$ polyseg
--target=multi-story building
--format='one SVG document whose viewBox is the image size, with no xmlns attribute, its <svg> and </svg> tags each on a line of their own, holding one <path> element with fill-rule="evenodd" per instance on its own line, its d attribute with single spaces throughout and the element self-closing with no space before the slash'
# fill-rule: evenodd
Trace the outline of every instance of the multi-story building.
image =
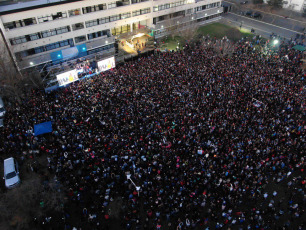
<svg viewBox="0 0 306 230">
<path fill-rule="evenodd" d="M 298 12 L 303 12 L 304 8 L 305 10 L 306 1 L 304 0 L 284 0 L 283 3 L 282 7 L 284 8 Z M 265 0 L 262 2 L 267 3 L 269 2 L 269 0 Z"/>
<path fill-rule="evenodd" d="M 306 1 L 304 0 L 285 0 L 287 1 L 283 1 L 283 8 L 286 8 L 294 11 L 301 12 L 304 10 L 304 5 L 305 7 Z"/>
<path fill-rule="evenodd" d="M 78 0 L 74 1 L 68 0 L 64 1 L 58 0 L 36 0 L 34 1 L 13 2 L 13 4 L 4 5 L 0 6 L 0 23 L 1 35 L 9 48 L 12 56 L 19 69 L 24 69 L 36 66 L 55 65 L 61 62 L 81 57 L 99 54 L 101 58 L 113 55 L 115 51 L 115 41 L 121 34 L 134 32 L 141 28 L 147 28 L 150 33 L 158 37 L 166 33 L 168 28 L 174 26 L 178 28 L 189 23 L 202 23 L 218 18 L 223 11 L 220 0 L 107 0 Z"/>
</svg>

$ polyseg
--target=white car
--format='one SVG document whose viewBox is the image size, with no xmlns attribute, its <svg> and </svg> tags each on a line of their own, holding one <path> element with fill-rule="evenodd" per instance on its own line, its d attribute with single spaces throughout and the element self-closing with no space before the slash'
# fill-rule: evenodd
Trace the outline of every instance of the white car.
<svg viewBox="0 0 306 230">
<path fill-rule="evenodd" d="M 6 112 L 5 110 L 3 101 L 1 97 L 0 98 L 0 127 L 3 127 L 3 119 Z"/>
<path fill-rule="evenodd" d="M 8 188 L 12 188 L 16 186 L 20 183 L 19 171 L 18 170 L 18 165 L 16 161 L 12 156 L 11 158 L 5 159 L 4 162 L 4 174 L 5 186 Z"/>
<path fill-rule="evenodd" d="M 5 112 L 6 112 L 4 107 L 4 103 L 1 97 L 0 98 L 0 118 L 3 118 L 5 114 Z"/>
</svg>

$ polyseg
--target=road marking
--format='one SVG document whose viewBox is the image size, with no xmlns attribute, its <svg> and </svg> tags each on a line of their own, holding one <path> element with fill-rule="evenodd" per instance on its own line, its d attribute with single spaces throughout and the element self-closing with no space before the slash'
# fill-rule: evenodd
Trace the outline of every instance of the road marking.
<svg viewBox="0 0 306 230">
<path fill-rule="evenodd" d="M 261 21 L 256 20 L 252 18 L 246 17 L 245 16 L 230 12 L 227 13 L 231 14 L 241 17 L 245 18 L 261 23 L 276 27 L 281 29 L 288 30 L 288 31 L 300 34 L 304 34 L 303 33 L 289 29 L 282 27 L 276 25 Z"/>
<path fill-rule="evenodd" d="M 291 18 L 287 17 L 289 18 L 286 18 L 283 16 L 271 13 L 264 11 L 263 11 L 256 9 L 246 7 L 248 8 L 246 9 L 251 9 L 255 11 L 257 11 L 270 15 L 276 16 L 282 18 L 283 18 L 294 21 L 299 22 L 303 24 L 305 24 L 306 22 L 305 22 Z M 237 5 L 239 4 L 227 1 L 223 1 L 231 4 L 233 4 Z"/>
</svg>

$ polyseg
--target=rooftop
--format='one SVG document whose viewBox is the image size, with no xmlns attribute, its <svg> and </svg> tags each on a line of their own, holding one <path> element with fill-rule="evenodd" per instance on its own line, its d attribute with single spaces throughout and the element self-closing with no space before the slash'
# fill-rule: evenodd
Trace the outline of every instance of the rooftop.
<svg viewBox="0 0 306 230">
<path fill-rule="evenodd" d="M 23 11 L 49 6 L 67 3 L 70 2 L 75 2 L 75 1 L 69 0 L 31 0 L 15 1 L 9 0 L 11 1 L 0 1 L 0 14 L 5 14 Z M 81 1 L 79 0 L 75 0 L 77 1 Z"/>
</svg>

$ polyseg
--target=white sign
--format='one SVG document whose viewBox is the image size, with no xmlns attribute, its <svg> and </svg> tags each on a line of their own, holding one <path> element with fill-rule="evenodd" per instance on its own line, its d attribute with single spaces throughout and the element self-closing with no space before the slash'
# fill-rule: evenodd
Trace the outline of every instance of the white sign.
<svg viewBox="0 0 306 230">
<path fill-rule="evenodd" d="M 100 72 L 102 72 L 110 69 L 115 67 L 115 58 L 113 57 L 106 59 L 98 62 L 97 65 L 98 63 L 98 68 Z"/>
<path fill-rule="evenodd" d="M 59 84 L 59 86 L 62 86 L 73 82 L 79 80 L 78 75 L 76 70 L 75 69 L 70 71 L 57 75 L 57 80 Z"/>
</svg>

